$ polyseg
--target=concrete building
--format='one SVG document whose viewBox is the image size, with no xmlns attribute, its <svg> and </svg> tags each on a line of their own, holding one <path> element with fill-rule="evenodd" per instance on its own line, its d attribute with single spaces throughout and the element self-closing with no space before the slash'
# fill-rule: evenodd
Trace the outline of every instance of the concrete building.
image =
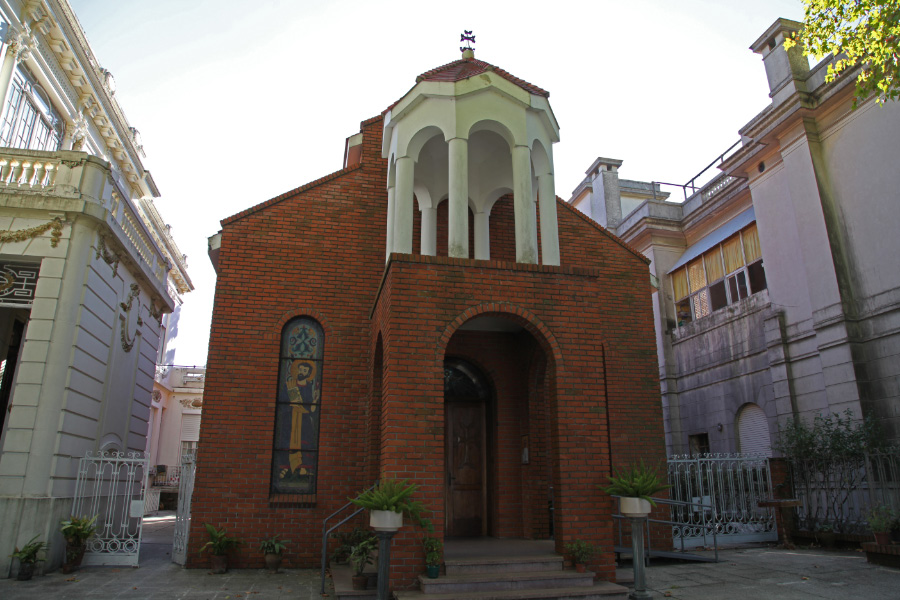
<svg viewBox="0 0 900 600">
<path fill-rule="evenodd" d="M 780 422 L 786 418 L 849 410 L 857 417 L 870 414 L 881 420 L 890 437 L 900 441 L 900 272 L 896 258 L 900 253 L 900 176 L 896 164 L 900 149 L 900 103 L 890 102 L 881 108 L 870 98 L 852 110 L 855 69 L 826 84 L 828 58 L 812 68 L 797 48 L 786 52 L 782 41 L 802 24 L 780 18 L 750 46 L 763 60 L 773 101 L 740 130 L 740 143 L 715 160 L 721 173 L 699 189 L 694 180 L 675 193 L 678 203 L 663 198 L 665 185 L 630 182 L 617 178 L 621 161 L 598 159 L 569 202 L 648 256 L 657 287 L 653 301 L 668 453 L 757 451 L 769 453 Z"/>
<path fill-rule="evenodd" d="M 145 509 L 145 514 L 158 510 L 161 493 L 164 500 L 173 500 L 180 482 L 183 455 L 196 453 L 199 437 L 206 369 L 202 367 L 174 366 L 158 366 L 153 390 L 146 452 L 151 467 L 150 482 Z"/>
<path fill-rule="evenodd" d="M 66 0 L 4 1 L 0 1 L 0 100 L 0 371 L 0 574 L 9 571 L 11 549 L 36 535 L 49 542 L 48 569 L 59 563 L 63 550 L 57 524 L 71 512 L 78 462 L 86 453 L 102 450 L 141 451 L 145 450 L 156 362 L 165 352 L 165 314 L 173 312 L 191 286 L 182 257 L 151 200 L 160 193 L 143 163 L 144 153 L 137 129 L 130 124 L 115 97 L 115 80 L 94 55 L 74 14 Z"/>
</svg>

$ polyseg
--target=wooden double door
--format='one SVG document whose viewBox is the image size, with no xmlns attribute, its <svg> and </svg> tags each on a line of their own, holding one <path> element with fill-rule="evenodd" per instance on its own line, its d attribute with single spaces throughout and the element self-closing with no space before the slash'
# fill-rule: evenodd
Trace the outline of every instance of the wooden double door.
<svg viewBox="0 0 900 600">
<path fill-rule="evenodd" d="M 445 364 L 445 466 L 446 470 L 445 535 L 451 537 L 471 537 L 488 535 L 488 488 L 487 481 L 488 457 L 487 412 L 491 397 L 490 388 L 485 377 L 471 365 L 459 360 L 447 360 Z"/>
</svg>

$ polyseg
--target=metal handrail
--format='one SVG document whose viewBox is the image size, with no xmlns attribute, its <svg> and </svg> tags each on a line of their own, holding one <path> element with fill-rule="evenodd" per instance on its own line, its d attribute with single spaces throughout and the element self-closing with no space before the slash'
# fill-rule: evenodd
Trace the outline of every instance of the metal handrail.
<svg viewBox="0 0 900 600">
<path fill-rule="evenodd" d="M 335 530 L 363 511 L 365 508 L 359 508 L 336 524 L 330 528 L 327 528 L 328 521 L 330 520 L 353 505 L 351 501 L 347 503 L 328 516 L 323 521 L 322 552 L 320 578 L 321 594 L 325 595 L 325 578 L 327 562 L 327 550 L 328 536 Z M 379 483 L 377 479 L 376 482 L 365 491 L 369 491 L 375 488 Z"/>
<path fill-rule="evenodd" d="M 716 531 L 716 507 L 712 504 L 705 504 L 698 502 L 691 502 L 657 498 L 653 498 L 654 502 L 669 505 L 680 506 L 697 507 L 703 510 L 709 509 L 712 519 L 713 524 L 710 528 L 712 532 L 715 561 L 718 562 L 718 547 Z M 656 523 L 672 525 L 683 525 L 682 523 L 670 520 L 660 519 L 653 519 L 648 517 L 646 525 L 647 535 L 646 551 L 648 559 L 651 553 L 650 523 Z M 618 520 L 618 528 L 619 546 L 623 545 L 623 537 L 621 524 L 621 520 L 627 518 L 620 514 L 614 514 L 613 518 Z M 681 552 L 685 552 L 684 543 L 684 527 L 679 527 L 680 533 Z M 703 530 L 703 538 L 704 546 L 707 546 L 706 531 L 707 527 L 704 523 Z M 612 497 L 617 498 L 622 497 L 613 495 Z"/>
<path fill-rule="evenodd" d="M 685 184 L 681 184 L 658 181 L 651 182 L 651 186 L 654 199 L 656 199 L 656 189 L 658 185 L 664 185 L 682 188 L 685 202 L 689 199 L 687 191 L 691 190 L 691 197 L 696 193 L 698 189 L 703 189 L 719 176 L 715 177 L 700 188 L 696 185 L 697 180 L 712 167 L 724 163 L 726 156 L 736 147 L 743 142 L 739 139 L 709 164 L 693 177 Z M 738 178 L 745 178 L 743 177 L 732 176 Z M 720 176 L 725 176 L 723 172 Z"/>
</svg>

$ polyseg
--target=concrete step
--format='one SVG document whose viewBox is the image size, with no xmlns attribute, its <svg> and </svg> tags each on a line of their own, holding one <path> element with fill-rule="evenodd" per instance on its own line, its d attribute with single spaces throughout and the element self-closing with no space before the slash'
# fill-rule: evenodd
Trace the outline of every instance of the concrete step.
<svg viewBox="0 0 900 600">
<path fill-rule="evenodd" d="M 457 592 L 448 593 L 428 594 L 421 591 L 413 591 L 395 592 L 393 597 L 399 600 L 627 600 L 628 588 L 608 582 L 597 582 L 589 587 L 561 587 L 555 588 L 495 591 Z"/>
<path fill-rule="evenodd" d="M 515 590 L 584 587 L 591 587 L 595 573 L 588 571 L 579 574 L 575 571 L 518 571 L 520 572 L 478 573 L 458 575 L 448 575 L 431 580 L 424 575 L 419 576 L 420 589 L 426 594 L 446 594 L 476 592 L 489 592 Z"/>
<path fill-rule="evenodd" d="M 446 575 L 457 575 L 481 573 L 495 573 L 551 571 L 563 571 L 563 557 L 555 554 L 507 558 L 486 557 L 478 558 L 456 559 L 445 559 Z"/>
</svg>

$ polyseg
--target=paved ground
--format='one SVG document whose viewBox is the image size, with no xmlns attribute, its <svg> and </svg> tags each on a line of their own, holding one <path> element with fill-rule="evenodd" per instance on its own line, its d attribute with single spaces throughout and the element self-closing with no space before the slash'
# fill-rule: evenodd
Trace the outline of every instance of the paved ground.
<svg viewBox="0 0 900 600">
<path fill-rule="evenodd" d="M 720 563 L 654 562 L 648 570 L 648 583 L 654 599 L 699 600 L 759 600 L 794 600 L 864 598 L 868 600 L 900 600 L 900 570 L 868 565 L 862 552 L 826 552 L 819 550 L 781 550 L 765 548 L 720 551 Z M 284 599 L 303 600 L 320 599 L 318 572 L 310 570 L 289 570 L 273 576 L 264 570 L 232 571 L 225 575 L 211 575 L 205 570 L 186 570 L 170 562 L 171 542 L 174 515 L 163 512 L 160 517 L 146 521 L 139 568 L 85 567 L 70 576 L 55 572 L 24 582 L 7 579 L 0 580 L 0 599 L 12 600 L 93 598 L 99 600 L 125 599 L 256 600 Z M 325 589 L 331 599 L 335 597 L 329 580 Z"/>
<path fill-rule="evenodd" d="M 720 563 L 654 562 L 648 570 L 648 586 L 653 592 L 653 600 L 665 598 L 689 600 L 750 599 L 780 600 L 785 599 L 809 600 L 814 599 L 845 600 L 855 598 L 870 600 L 900 600 L 900 570 L 867 564 L 864 553 L 851 551 L 785 550 L 770 548 L 754 548 L 720 551 Z"/>
<path fill-rule="evenodd" d="M 71 575 L 64 575 L 58 571 L 42 576 L 35 575 L 32 581 L 20 582 L 13 579 L 0 579 L 0 600 L 90 599 L 103 600 L 123 599 L 258 600 L 321 600 L 318 570 L 286 570 L 274 575 L 264 570 L 235 570 L 223 575 L 212 575 L 207 570 L 184 569 L 170 561 L 174 523 L 174 512 L 161 511 L 159 517 L 145 519 L 140 558 L 140 568 L 83 567 Z M 333 598 L 332 582 L 326 581 L 326 592 Z"/>
</svg>

